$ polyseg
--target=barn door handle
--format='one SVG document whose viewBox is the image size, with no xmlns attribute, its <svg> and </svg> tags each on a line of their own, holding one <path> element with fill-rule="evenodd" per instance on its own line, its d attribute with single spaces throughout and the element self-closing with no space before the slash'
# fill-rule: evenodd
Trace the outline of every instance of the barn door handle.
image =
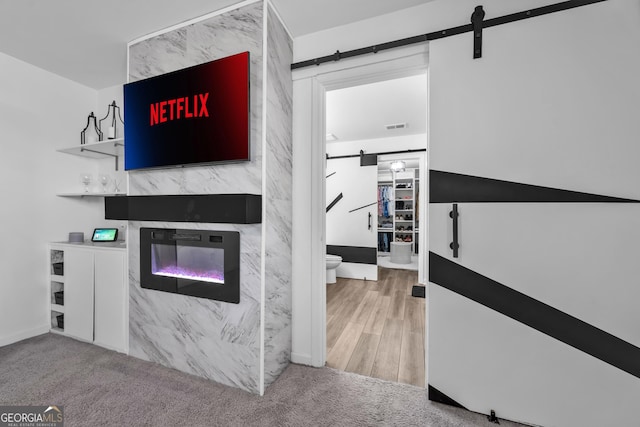
<svg viewBox="0 0 640 427">
<path fill-rule="evenodd" d="M 371 230 L 372 228 L 372 215 L 369 211 L 368 216 L 368 230 Z"/>
<path fill-rule="evenodd" d="M 450 211 L 449 215 L 452 219 L 453 227 L 453 241 L 450 245 L 450 247 L 453 251 L 453 257 L 458 259 L 458 251 L 459 247 L 458 236 L 458 204 L 454 202 L 452 211 Z"/>
</svg>

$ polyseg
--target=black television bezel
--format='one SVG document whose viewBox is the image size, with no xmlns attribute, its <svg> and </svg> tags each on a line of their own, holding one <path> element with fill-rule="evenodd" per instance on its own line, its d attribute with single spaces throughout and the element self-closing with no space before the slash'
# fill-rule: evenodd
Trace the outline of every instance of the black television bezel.
<svg viewBox="0 0 640 427">
<path fill-rule="evenodd" d="M 199 167 L 216 165 L 235 164 L 247 163 L 252 161 L 252 150 L 253 146 L 252 142 L 251 105 L 251 55 L 250 51 L 243 51 L 237 53 L 228 55 L 224 57 L 215 59 L 158 75 L 126 83 L 124 86 L 133 85 L 144 82 L 157 81 L 180 74 L 187 74 L 194 69 L 205 66 L 213 62 L 222 61 L 228 58 L 242 54 L 247 54 L 247 103 L 246 107 L 247 123 L 247 157 L 244 159 L 239 159 L 212 161 L 203 161 L 140 167 L 126 169 L 126 124 L 125 127 L 125 136 L 124 140 L 125 146 L 125 158 L 123 161 L 123 166 L 126 172 L 145 171 Z M 124 109 L 126 115 L 126 103 Z"/>
</svg>

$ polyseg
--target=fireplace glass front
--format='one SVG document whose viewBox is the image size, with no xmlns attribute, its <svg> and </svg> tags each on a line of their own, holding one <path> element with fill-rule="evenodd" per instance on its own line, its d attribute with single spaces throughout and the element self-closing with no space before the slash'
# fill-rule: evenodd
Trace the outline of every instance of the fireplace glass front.
<svg viewBox="0 0 640 427">
<path fill-rule="evenodd" d="M 151 247 L 152 255 L 152 259 L 151 274 L 160 276 L 196 280 L 213 283 L 224 284 L 224 250 L 217 248 L 208 248 L 189 246 L 152 243 Z"/>
<path fill-rule="evenodd" d="M 140 228 L 141 287 L 145 288 L 224 301 L 239 303 L 239 233 L 222 231 L 182 230 L 170 229 Z"/>
</svg>

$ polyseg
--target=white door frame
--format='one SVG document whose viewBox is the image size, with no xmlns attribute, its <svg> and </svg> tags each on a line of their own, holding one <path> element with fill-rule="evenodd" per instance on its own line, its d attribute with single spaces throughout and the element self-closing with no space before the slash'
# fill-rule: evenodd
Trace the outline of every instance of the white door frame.
<svg viewBox="0 0 640 427">
<path fill-rule="evenodd" d="M 293 254 L 292 351 L 291 358 L 293 362 L 319 367 L 326 363 L 326 317 L 325 218 L 326 214 L 325 173 L 326 148 L 325 143 L 325 91 L 418 74 L 426 73 L 428 64 L 428 45 L 425 43 L 359 57 L 317 67 L 310 67 L 294 71 L 293 164 L 294 183 L 293 192 L 293 227 L 292 238 Z M 426 239 L 421 251 L 426 272 L 428 247 Z"/>
</svg>

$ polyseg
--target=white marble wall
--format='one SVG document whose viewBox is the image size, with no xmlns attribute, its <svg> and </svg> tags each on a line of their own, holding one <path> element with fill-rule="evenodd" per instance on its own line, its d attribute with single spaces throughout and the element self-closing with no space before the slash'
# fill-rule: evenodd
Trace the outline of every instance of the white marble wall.
<svg viewBox="0 0 640 427">
<path fill-rule="evenodd" d="M 291 350 L 291 234 L 292 140 L 291 136 L 292 90 L 290 67 L 292 60 L 292 41 L 273 12 L 269 10 L 266 34 L 268 57 L 263 59 L 263 42 L 265 35 L 263 24 L 264 3 L 258 2 L 135 44 L 130 49 L 130 82 L 246 51 L 250 52 L 251 161 L 245 163 L 129 172 L 129 195 L 250 193 L 263 194 L 263 224 L 245 225 L 148 222 L 130 222 L 128 227 L 130 276 L 130 354 L 135 356 L 256 393 L 261 390 L 260 367 L 264 363 L 264 386 L 271 384 L 288 364 Z M 241 246 L 241 304 L 232 304 L 144 289 L 140 288 L 139 255 L 139 227 L 178 228 L 239 231 Z M 267 105 L 263 106 L 263 60 L 267 61 Z M 261 354 L 260 309 L 264 309 L 264 353 Z M 266 143 L 263 147 L 263 108 L 266 108 Z M 264 282 L 265 300 L 261 301 L 261 287 Z M 261 270 L 261 261 L 264 256 L 265 268 Z"/>
<path fill-rule="evenodd" d="M 262 224 L 246 225 L 141 222 L 129 222 L 130 326 L 130 354 L 135 356 L 256 393 L 260 391 L 260 337 Z M 129 195 L 249 193 L 262 194 L 262 145 L 263 5 L 259 2 L 143 41 L 130 47 L 130 81 L 157 75 L 246 51 L 250 52 L 251 161 L 243 163 L 129 172 Z M 241 294 L 239 305 L 139 288 L 139 227 L 145 227 L 178 228 L 239 231 L 241 248 Z"/>
<path fill-rule="evenodd" d="M 291 350 L 291 272 L 292 268 L 291 247 L 292 215 L 292 81 L 290 67 L 292 60 L 292 41 L 274 12 L 269 8 L 267 12 L 267 73 L 266 86 L 267 94 L 266 117 L 266 147 L 264 160 L 266 164 L 266 200 L 264 218 L 266 223 L 265 240 L 265 352 L 264 356 L 265 378 L 265 387 L 274 381 L 289 363 Z"/>
<path fill-rule="evenodd" d="M 234 164 L 129 172 L 129 195 L 253 193 L 262 194 L 262 143 L 263 33 L 263 4 L 259 2 L 138 43 L 130 47 L 129 77 L 131 82 L 222 58 L 245 51 L 250 51 L 250 124 L 251 161 Z"/>
<path fill-rule="evenodd" d="M 129 260 L 129 333 L 130 355 L 162 364 L 186 372 L 247 390 L 255 393 L 259 391 L 260 355 L 260 338 L 261 224 L 243 225 L 152 222 L 129 222 L 128 232 Z M 240 232 L 241 267 L 240 272 L 240 305 L 140 288 L 139 227 L 198 229 Z"/>
</svg>

